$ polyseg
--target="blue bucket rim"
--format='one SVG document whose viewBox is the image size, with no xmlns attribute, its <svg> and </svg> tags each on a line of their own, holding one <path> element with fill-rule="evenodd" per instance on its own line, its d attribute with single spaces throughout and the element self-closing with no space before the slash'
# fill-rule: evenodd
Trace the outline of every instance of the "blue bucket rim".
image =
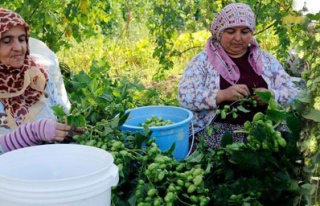
<svg viewBox="0 0 320 206">
<path fill-rule="evenodd" d="M 153 105 L 149 106 L 146 106 L 138 107 L 124 111 L 127 113 L 134 110 L 146 108 L 153 108 L 157 107 L 162 108 L 173 108 L 182 110 L 188 113 L 188 117 L 182 121 L 174 123 L 169 125 L 160 126 L 156 126 L 148 127 L 151 129 L 155 131 L 156 130 L 163 130 L 164 128 L 169 129 L 177 127 L 179 127 L 191 121 L 193 117 L 193 113 L 189 110 L 185 108 L 176 106 L 171 106 L 161 105 L 155 106 L 157 105 Z M 139 126 L 133 126 L 125 123 L 121 126 L 127 127 L 126 128 L 138 130 L 143 130 L 143 127 Z"/>
</svg>

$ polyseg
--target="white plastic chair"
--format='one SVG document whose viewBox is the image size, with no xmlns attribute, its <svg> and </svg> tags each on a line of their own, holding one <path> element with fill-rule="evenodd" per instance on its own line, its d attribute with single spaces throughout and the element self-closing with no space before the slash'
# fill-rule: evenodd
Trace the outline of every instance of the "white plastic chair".
<svg viewBox="0 0 320 206">
<path fill-rule="evenodd" d="M 59 95 L 60 95 L 68 110 L 69 108 L 70 110 L 70 104 L 65 87 L 63 79 L 59 65 L 59 62 L 56 54 L 43 42 L 37 39 L 30 37 L 29 41 L 30 51 L 30 55 L 34 58 L 37 63 L 47 66 L 49 74 L 53 79 L 52 79 L 55 84 L 57 90 Z"/>
</svg>

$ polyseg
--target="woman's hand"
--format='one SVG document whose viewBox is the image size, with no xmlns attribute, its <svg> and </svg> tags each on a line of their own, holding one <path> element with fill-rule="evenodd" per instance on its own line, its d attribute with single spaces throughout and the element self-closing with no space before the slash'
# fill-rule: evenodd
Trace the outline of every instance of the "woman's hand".
<svg viewBox="0 0 320 206">
<path fill-rule="evenodd" d="M 68 136 L 71 129 L 71 126 L 64 124 L 56 122 L 55 123 L 55 132 L 53 140 L 58 141 L 62 141 Z"/>
<path fill-rule="evenodd" d="M 70 138 L 71 140 L 74 135 L 83 134 L 84 132 L 84 130 L 80 128 L 75 128 L 75 127 L 60 123 L 56 122 L 55 125 L 55 135 L 54 140 L 57 141 L 62 141 L 67 139 L 65 138 Z"/>
<path fill-rule="evenodd" d="M 220 90 L 218 91 L 216 99 L 217 104 L 219 104 L 226 101 L 235 101 L 239 99 L 240 98 L 242 98 L 246 97 L 250 95 L 250 91 L 246 84 L 236 84 L 231 86 L 226 89 Z"/>
<path fill-rule="evenodd" d="M 253 89 L 254 93 L 257 92 L 270 92 L 272 96 L 273 95 L 274 97 L 274 93 L 272 91 L 265 88 L 261 88 L 263 87 L 259 88 L 255 88 Z M 253 98 L 253 99 L 257 101 L 257 104 L 261 106 L 261 105 L 265 105 L 266 103 L 261 100 L 258 95 L 254 95 Z"/>
</svg>

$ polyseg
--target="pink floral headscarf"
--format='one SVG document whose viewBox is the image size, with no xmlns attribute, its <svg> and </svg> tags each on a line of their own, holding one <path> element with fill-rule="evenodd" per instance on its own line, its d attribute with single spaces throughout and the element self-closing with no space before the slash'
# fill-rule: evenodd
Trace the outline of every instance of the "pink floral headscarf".
<svg viewBox="0 0 320 206">
<path fill-rule="evenodd" d="M 227 54 L 219 43 L 222 33 L 225 29 L 239 26 L 243 26 L 248 27 L 254 34 L 255 28 L 255 15 L 251 9 L 247 4 L 239 3 L 233 3 L 235 4 L 230 4 L 223 8 L 216 16 L 211 26 L 211 30 L 212 36 L 208 40 L 205 48 L 207 52 L 209 59 L 211 63 L 221 76 L 225 79 L 231 84 L 236 84 L 240 77 L 240 73 L 239 69 L 236 65 Z M 250 52 L 248 60 L 254 70 L 257 74 L 261 75 L 262 71 L 262 64 L 260 56 L 261 55 L 261 51 L 257 42 L 254 37 L 250 43 Z"/>
<path fill-rule="evenodd" d="M 4 106 L 6 112 L 5 117 L 6 115 L 5 125 L 0 125 L 1 126 L 13 129 L 22 124 L 32 122 L 35 118 L 36 114 L 40 111 L 46 98 L 45 89 L 48 79 L 46 71 L 41 67 L 35 64 L 35 62 L 29 57 L 29 47 L 25 57 L 24 64 L 21 68 L 13 68 L 0 62 L 0 100 Z M 27 40 L 27 45 L 29 38 L 29 27 L 22 17 L 18 14 L 7 9 L 0 8 L 0 39 L 2 38 L 6 31 L 10 30 L 12 27 L 20 25 L 24 26 L 28 37 Z"/>
</svg>

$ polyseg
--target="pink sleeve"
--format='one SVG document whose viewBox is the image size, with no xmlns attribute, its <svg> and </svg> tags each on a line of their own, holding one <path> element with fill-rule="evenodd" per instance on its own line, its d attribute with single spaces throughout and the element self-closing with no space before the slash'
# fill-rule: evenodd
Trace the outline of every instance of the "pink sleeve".
<svg viewBox="0 0 320 206">
<path fill-rule="evenodd" d="M 55 121 L 51 119 L 42 119 L 28 124 L 22 125 L 12 132 L 4 135 L 0 138 L 0 144 L 4 152 L 6 152 L 20 148 L 31 146 L 33 146 L 39 144 L 43 141 L 52 141 L 55 135 Z"/>
</svg>

